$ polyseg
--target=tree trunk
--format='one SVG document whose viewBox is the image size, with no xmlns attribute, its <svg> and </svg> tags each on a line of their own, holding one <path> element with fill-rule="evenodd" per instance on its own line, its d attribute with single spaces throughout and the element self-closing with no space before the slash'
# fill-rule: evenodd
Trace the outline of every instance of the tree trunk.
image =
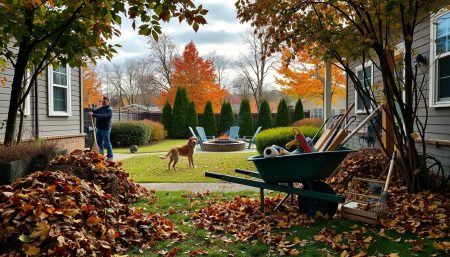
<svg viewBox="0 0 450 257">
<path fill-rule="evenodd" d="M 20 113 L 19 125 L 18 129 L 17 138 L 17 143 L 20 143 L 22 139 L 23 127 L 24 112 L 25 111 L 21 109 L 23 108 L 19 108 L 18 110 Z"/>
</svg>

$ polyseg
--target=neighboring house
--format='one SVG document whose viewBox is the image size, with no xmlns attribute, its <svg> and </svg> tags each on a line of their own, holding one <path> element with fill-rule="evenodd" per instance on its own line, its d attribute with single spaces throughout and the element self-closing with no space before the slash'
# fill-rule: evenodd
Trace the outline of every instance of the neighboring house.
<svg viewBox="0 0 450 257">
<path fill-rule="evenodd" d="M 310 114 L 310 118 L 323 118 L 323 100 L 318 97 L 308 97 L 310 98 L 302 99 L 303 108 L 304 112 L 309 112 Z M 345 96 L 337 96 L 336 98 L 336 102 L 332 104 L 332 112 L 331 112 L 333 116 L 345 112 L 345 106 L 346 102 L 345 100 Z M 295 102 L 292 104 L 295 105 Z"/>
<path fill-rule="evenodd" d="M 434 14 L 427 20 L 418 25 L 413 44 L 413 53 L 424 55 L 430 68 L 425 75 L 428 80 L 425 94 L 427 98 L 428 110 L 428 122 L 425 141 L 427 145 L 427 153 L 432 154 L 440 160 L 447 171 L 450 171 L 450 8 L 444 8 L 439 12 Z M 349 85 L 347 95 L 348 105 L 356 101 L 355 107 L 349 115 L 357 115 L 357 122 L 367 116 L 362 104 L 365 100 L 357 96 L 352 82 L 348 80 Z M 381 73 L 371 62 L 367 62 L 364 66 L 366 71 L 368 84 L 381 83 L 382 78 Z M 354 71 L 362 78 L 363 70 L 361 63 L 354 63 Z M 357 136 L 349 143 L 354 147 L 360 147 Z M 401 52 L 402 46 L 402 42 L 397 47 L 397 51 Z M 353 129 L 357 123 L 356 121 L 349 129 Z M 421 108 L 424 114 L 424 107 Z"/>
<path fill-rule="evenodd" d="M 25 102 L 25 111 L 23 131 L 23 140 L 30 140 L 38 138 L 48 140 L 69 151 L 76 149 L 84 149 L 83 117 L 82 100 L 81 94 L 82 90 L 82 78 L 81 67 L 72 68 L 67 65 L 56 67 L 49 67 L 44 74 L 40 75 L 37 80 Z M 14 70 L 9 66 L 3 70 L 0 70 L 0 74 L 6 77 L 6 87 L 0 87 L 0 119 L 4 121 L 7 117 L 10 98 L 11 86 Z M 0 132 L 0 142 L 2 144 L 5 132 L 3 128 Z"/>
<path fill-rule="evenodd" d="M 161 113 L 161 111 L 159 107 L 152 106 L 150 107 L 144 105 L 138 104 L 131 104 L 120 108 L 120 111 L 123 112 L 130 112 L 137 113 L 142 112 Z"/>
</svg>

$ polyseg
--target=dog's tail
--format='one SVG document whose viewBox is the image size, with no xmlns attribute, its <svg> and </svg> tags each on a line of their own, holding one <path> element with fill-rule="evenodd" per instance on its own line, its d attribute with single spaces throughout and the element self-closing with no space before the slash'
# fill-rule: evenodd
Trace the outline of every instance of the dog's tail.
<svg viewBox="0 0 450 257">
<path fill-rule="evenodd" d="M 164 156 L 160 156 L 161 159 L 165 159 L 169 158 L 170 154 L 171 156 L 171 151 L 168 151 L 166 155 Z"/>
</svg>

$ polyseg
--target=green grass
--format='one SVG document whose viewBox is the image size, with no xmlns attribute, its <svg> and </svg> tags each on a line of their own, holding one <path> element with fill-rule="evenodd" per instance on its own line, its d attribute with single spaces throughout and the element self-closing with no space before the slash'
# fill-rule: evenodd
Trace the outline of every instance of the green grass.
<svg viewBox="0 0 450 257">
<path fill-rule="evenodd" d="M 239 152 L 237 153 L 199 153 L 194 155 L 194 162 L 197 168 L 188 168 L 188 161 L 186 157 L 181 157 L 177 165 L 177 169 L 175 172 L 172 168 L 169 172 L 167 166 L 169 161 L 167 160 L 160 159 L 158 155 L 150 155 L 136 156 L 122 161 L 124 169 L 129 173 L 132 179 L 137 182 L 152 182 L 156 183 L 183 182 L 220 182 L 216 179 L 208 178 L 204 176 L 204 171 L 211 171 L 226 174 L 238 175 L 233 171 L 236 168 L 255 170 L 253 162 L 247 160 L 248 157 L 258 154 L 255 152 Z"/>
<path fill-rule="evenodd" d="M 163 140 L 153 144 L 141 146 L 139 148 L 138 153 L 147 153 L 164 152 L 176 146 L 184 145 L 187 141 L 187 139 L 166 139 L 168 140 Z M 129 148 L 114 148 L 113 151 L 115 153 L 130 153 Z"/>
<path fill-rule="evenodd" d="M 194 250 L 203 250 L 208 252 L 207 256 L 230 256 L 227 254 L 234 254 L 231 256 L 278 256 L 276 252 L 270 251 L 270 248 L 259 240 L 253 240 L 248 243 L 239 242 L 235 242 L 233 235 L 225 233 L 211 232 L 196 227 L 190 218 L 188 212 L 205 207 L 207 199 L 215 198 L 219 200 L 226 199 L 231 199 L 237 195 L 245 195 L 258 198 L 258 194 L 253 192 L 221 193 L 214 193 L 199 201 L 194 205 L 185 197 L 181 196 L 187 192 L 157 192 L 157 200 L 153 205 L 148 205 L 148 201 L 143 199 L 134 205 L 143 207 L 145 211 L 157 213 L 166 213 L 168 219 L 173 221 L 177 230 L 187 234 L 186 239 L 180 242 L 174 243 L 169 240 L 161 242 L 150 250 L 141 253 L 136 249 L 131 249 L 127 254 L 134 256 L 158 256 L 158 250 L 167 250 L 169 251 L 175 247 L 179 247 L 178 256 L 189 256 L 189 251 Z M 421 238 L 414 234 L 401 234 L 389 231 L 385 232 L 386 236 L 397 239 L 401 238 L 401 242 L 395 242 L 379 236 L 380 228 L 365 225 L 361 223 L 336 218 L 331 220 L 325 220 L 318 221 L 309 227 L 294 227 L 289 230 L 293 233 L 288 239 L 292 242 L 297 238 L 306 242 L 304 246 L 297 245 L 293 247 L 300 252 L 299 256 L 314 257 L 327 256 L 327 252 L 334 256 L 340 256 L 342 251 L 333 249 L 327 245 L 314 240 L 313 236 L 318 234 L 323 227 L 335 229 L 338 233 L 349 232 L 354 230 L 363 228 L 367 231 L 365 236 L 372 236 L 373 240 L 366 252 L 368 256 L 384 256 L 392 253 L 396 253 L 400 256 L 445 256 L 444 252 L 435 249 L 432 245 L 433 241 L 424 238 L 424 252 L 418 253 L 411 252 L 411 245 L 404 240 L 416 240 Z M 234 241 L 229 243 L 222 240 L 223 235 Z M 171 207 L 176 209 L 175 213 L 169 215 L 168 210 Z M 279 230 L 271 232 L 275 235 Z"/>
</svg>

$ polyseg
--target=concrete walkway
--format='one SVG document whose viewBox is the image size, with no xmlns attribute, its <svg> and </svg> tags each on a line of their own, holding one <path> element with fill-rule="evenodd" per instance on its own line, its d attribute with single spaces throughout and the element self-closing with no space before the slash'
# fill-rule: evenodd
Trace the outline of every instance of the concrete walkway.
<svg viewBox="0 0 450 257">
<path fill-rule="evenodd" d="M 227 192 L 250 191 L 259 191 L 259 188 L 251 187 L 243 185 L 230 183 L 141 183 L 139 184 L 151 190 L 162 191 L 183 191 L 200 192 L 204 192 L 208 191 L 213 192 Z"/>
</svg>

